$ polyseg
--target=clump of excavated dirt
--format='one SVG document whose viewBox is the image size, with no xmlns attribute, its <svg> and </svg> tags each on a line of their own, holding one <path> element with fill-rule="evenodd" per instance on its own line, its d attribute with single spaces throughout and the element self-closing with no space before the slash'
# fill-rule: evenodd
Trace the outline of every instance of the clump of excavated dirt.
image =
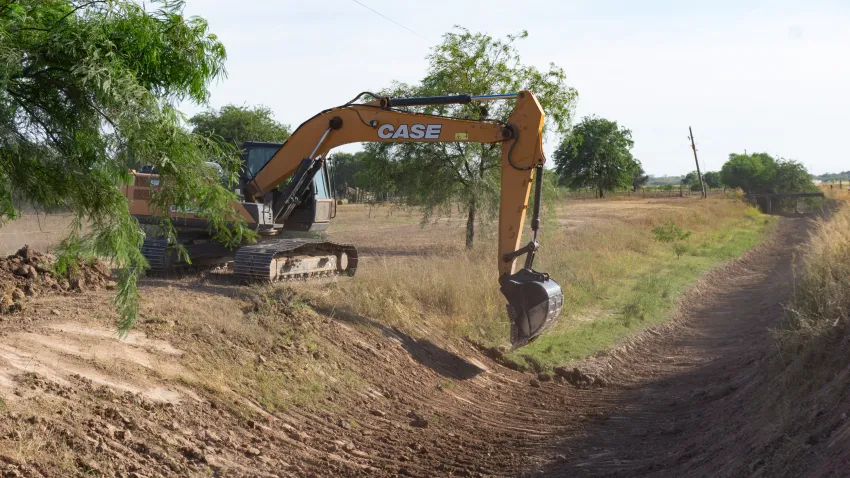
<svg viewBox="0 0 850 478">
<path fill-rule="evenodd" d="M 111 272 L 105 264 L 96 260 L 90 263 L 81 261 L 66 274 L 58 274 L 54 269 L 55 257 L 34 250 L 25 245 L 14 254 L 0 260 L 0 314 L 14 313 L 23 309 L 28 298 L 51 294 L 65 294 L 112 286 Z"/>
</svg>

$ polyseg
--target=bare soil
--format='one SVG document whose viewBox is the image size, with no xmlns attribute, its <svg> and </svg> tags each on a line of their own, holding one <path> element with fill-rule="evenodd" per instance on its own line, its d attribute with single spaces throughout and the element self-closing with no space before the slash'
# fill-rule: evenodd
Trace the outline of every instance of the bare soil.
<svg viewBox="0 0 850 478">
<path fill-rule="evenodd" d="M 769 327 L 777 325 L 792 285 L 793 250 L 805 237 L 806 219 L 783 219 L 773 240 L 727 266 L 711 272 L 684 298 L 674 322 L 647 331 L 609 353 L 541 377 L 504 368 L 474 346 L 425 330 L 405 333 L 360 316 L 298 303 L 285 288 L 259 289 L 228 283 L 211 274 L 174 279 L 150 279 L 141 284 L 145 300 L 141 322 L 126 340 L 116 339 L 109 292 L 101 289 L 74 294 L 43 294 L 0 322 L 0 471 L 6 476 L 247 476 L 802 476 L 839 476 L 848 456 L 846 422 L 838 420 L 849 401 L 841 399 L 827 413 L 840 425 L 823 434 L 792 462 L 771 453 L 790 429 L 769 420 L 765 397 L 778 395 Z M 261 394 L 246 394 L 244 386 L 277 376 L 297 384 L 321 384 L 296 397 L 279 390 L 275 381 Z"/>
</svg>

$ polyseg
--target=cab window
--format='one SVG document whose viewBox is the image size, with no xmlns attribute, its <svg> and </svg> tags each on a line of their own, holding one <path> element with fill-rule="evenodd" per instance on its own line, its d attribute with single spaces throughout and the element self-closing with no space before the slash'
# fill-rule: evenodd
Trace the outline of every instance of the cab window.
<svg viewBox="0 0 850 478">
<path fill-rule="evenodd" d="M 245 164 L 249 179 L 255 177 L 259 171 L 263 168 L 280 148 L 282 146 L 278 144 L 270 144 L 268 145 L 246 145 L 245 148 L 246 151 Z"/>
</svg>

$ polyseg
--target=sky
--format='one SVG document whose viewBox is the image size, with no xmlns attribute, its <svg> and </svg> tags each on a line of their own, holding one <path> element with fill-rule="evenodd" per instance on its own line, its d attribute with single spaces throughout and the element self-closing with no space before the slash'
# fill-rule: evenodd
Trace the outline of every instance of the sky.
<svg viewBox="0 0 850 478">
<path fill-rule="evenodd" d="M 850 113 L 850 1 L 802 1 L 721 0 L 697 2 L 654 0 L 637 1 L 625 0 L 571 1 L 433 0 L 425 1 L 357 0 L 405 27 L 397 25 L 352 0 L 187 0 L 185 14 L 203 16 L 227 48 L 227 77 L 212 84 L 209 107 L 218 108 L 226 104 L 270 106 L 277 120 L 294 127 L 321 110 L 347 102 L 361 91 L 387 88 L 394 80 L 415 83 L 426 74 L 428 53 L 455 24 L 499 38 L 526 29 L 530 36 L 516 44 L 524 63 L 544 69 L 552 62 L 566 70 L 568 84 L 579 92 L 574 121 L 591 114 L 614 120 L 632 131 L 635 155 L 651 175 L 684 175 L 695 167 L 687 130 L 692 125 L 702 170 L 719 170 L 730 153 L 761 152 L 802 162 L 814 174 L 850 170 L 850 155 L 846 151 Z M 185 103 L 181 108 L 189 116 L 207 107 Z M 559 138 L 547 137 L 545 151 L 550 158 Z"/>
</svg>

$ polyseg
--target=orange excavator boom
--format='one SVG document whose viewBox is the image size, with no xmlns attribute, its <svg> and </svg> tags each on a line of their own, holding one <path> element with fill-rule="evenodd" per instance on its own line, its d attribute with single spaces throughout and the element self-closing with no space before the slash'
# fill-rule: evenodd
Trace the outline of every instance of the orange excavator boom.
<svg viewBox="0 0 850 478">
<path fill-rule="evenodd" d="M 541 106 L 530 90 L 510 94 L 475 96 L 465 95 L 413 98 L 388 98 L 370 94 L 375 100 L 368 103 L 356 103 L 366 92 L 344 105 L 323 111 L 301 124 L 261 168 L 241 185 L 245 200 L 236 206 L 242 217 L 262 231 L 278 231 L 296 218 L 304 219 L 303 208 L 311 185 L 324 166 L 326 156 L 334 148 L 345 144 L 361 142 L 450 142 L 501 143 L 502 150 L 497 262 L 501 290 L 508 301 L 512 345 L 518 347 L 539 336 L 559 315 L 564 300 L 560 286 L 546 274 L 532 269 L 534 256 L 539 247 L 537 236 L 544 157 L 542 146 L 542 134 L 545 116 Z M 354 245 L 287 240 L 272 244 L 244 246 L 235 254 L 234 272 L 246 278 L 272 278 L 315 271 L 347 271 L 352 275 L 357 263 Z M 403 107 L 464 103 L 515 99 L 516 104 L 507 122 L 488 120 L 476 121 L 418 113 L 397 109 Z M 533 237 L 526 245 L 521 244 L 532 184 L 536 176 L 535 205 L 531 228 Z M 129 189 L 126 194 L 131 201 L 131 211 L 139 217 L 151 216 L 148 204 L 135 199 L 146 197 Z M 192 213 L 172 212 L 173 220 L 193 221 Z M 310 215 L 324 207 L 311 210 L 306 224 L 313 224 L 319 219 Z M 164 245 L 148 248 L 158 255 Z M 517 268 L 517 260 L 525 254 L 525 262 Z M 209 250 L 211 246 L 202 243 L 197 250 Z M 326 215 L 324 228 L 332 216 Z M 157 255 L 148 262 L 159 260 Z M 288 180 L 282 191 L 280 185 Z"/>
<path fill-rule="evenodd" d="M 300 126 L 247 187 L 247 194 L 257 199 L 294 174 L 304 161 L 322 158 L 334 147 L 357 142 L 445 142 L 502 143 L 501 183 L 497 264 L 501 288 L 508 301 L 508 312 L 512 320 L 512 343 L 517 347 L 538 336 L 559 315 L 563 302 L 562 292 L 557 283 L 546 275 L 532 270 L 532 261 L 539 244 L 536 237 L 539 224 L 540 190 L 545 159 L 542 146 L 542 134 L 545 116 L 542 108 L 532 91 L 522 91 L 515 94 L 475 96 L 465 95 L 417 98 L 379 98 L 369 104 L 349 104 L 321 112 Z M 416 113 L 394 109 L 398 107 L 504 100 L 515 99 L 516 105 L 507 122 L 489 121 L 474 121 Z M 532 229 L 534 237 L 530 243 L 521 248 L 523 228 L 533 179 L 538 176 Z M 527 259 L 518 273 L 516 265 L 517 259 L 525 253 Z"/>
</svg>

